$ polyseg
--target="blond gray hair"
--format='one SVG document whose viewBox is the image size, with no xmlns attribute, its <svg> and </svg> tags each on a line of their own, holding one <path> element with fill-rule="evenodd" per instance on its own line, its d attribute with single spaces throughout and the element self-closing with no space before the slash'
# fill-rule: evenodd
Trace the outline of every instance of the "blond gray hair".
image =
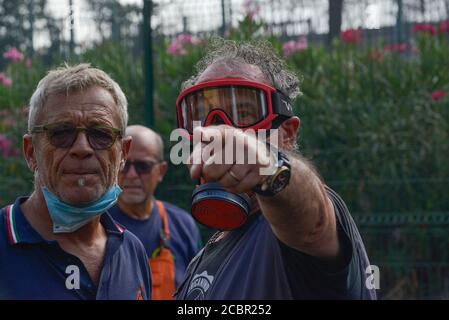
<svg viewBox="0 0 449 320">
<path fill-rule="evenodd" d="M 128 114 L 127 107 L 128 103 L 125 95 L 119 85 L 107 74 L 103 71 L 99 69 L 91 67 L 90 64 L 83 63 L 77 65 L 71 66 L 67 64 L 54 70 L 49 71 L 47 75 L 39 82 L 36 89 L 30 99 L 28 122 L 28 130 L 30 131 L 38 118 L 42 112 L 47 98 L 50 94 L 67 93 L 71 91 L 83 90 L 94 86 L 98 86 L 107 90 L 112 96 L 118 107 L 119 115 L 121 119 L 121 130 L 125 131 L 128 120 Z"/>
</svg>

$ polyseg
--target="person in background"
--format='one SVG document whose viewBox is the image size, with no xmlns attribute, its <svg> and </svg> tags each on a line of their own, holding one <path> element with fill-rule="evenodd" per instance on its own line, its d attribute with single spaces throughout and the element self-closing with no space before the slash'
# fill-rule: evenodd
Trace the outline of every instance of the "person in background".
<svg viewBox="0 0 449 320">
<path fill-rule="evenodd" d="M 160 135 L 150 129 L 140 125 L 134 125 L 127 128 L 126 135 L 132 137 L 132 143 L 127 160 L 119 176 L 119 184 L 123 191 L 119 198 L 118 203 L 110 211 L 115 220 L 137 236 L 142 242 L 150 259 L 153 283 L 153 299 L 171 299 L 176 287 L 181 281 L 188 264 L 199 250 L 201 245 L 200 234 L 196 224 L 190 214 L 170 203 L 156 199 L 154 195 L 156 188 L 162 181 L 169 165 L 163 160 L 164 146 Z"/>
</svg>

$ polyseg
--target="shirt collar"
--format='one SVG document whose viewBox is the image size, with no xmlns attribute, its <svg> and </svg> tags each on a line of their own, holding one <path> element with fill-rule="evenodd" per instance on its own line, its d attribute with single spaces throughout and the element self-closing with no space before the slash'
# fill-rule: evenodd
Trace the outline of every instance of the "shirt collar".
<svg viewBox="0 0 449 320">
<path fill-rule="evenodd" d="M 112 234 L 121 235 L 124 233 L 125 229 L 122 225 L 113 220 L 109 212 L 107 211 L 101 216 L 100 221 L 103 226 L 108 234 Z"/>
<path fill-rule="evenodd" d="M 8 231 L 8 236 L 10 244 L 13 245 L 20 243 L 37 243 L 45 241 L 34 229 L 29 223 L 21 209 L 20 205 L 28 199 L 28 197 L 20 197 L 16 199 L 13 205 L 8 206 L 6 209 L 6 219 Z"/>
<path fill-rule="evenodd" d="M 21 209 L 20 205 L 28 199 L 28 197 L 18 197 L 14 204 L 6 207 L 6 219 L 9 243 L 13 245 L 20 243 L 27 243 L 31 244 L 43 242 L 47 242 L 29 223 Z M 107 212 L 101 216 L 100 221 L 108 234 L 113 235 L 123 235 L 125 228 L 115 222 L 110 216 L 108 212 Z"/>
</svg>

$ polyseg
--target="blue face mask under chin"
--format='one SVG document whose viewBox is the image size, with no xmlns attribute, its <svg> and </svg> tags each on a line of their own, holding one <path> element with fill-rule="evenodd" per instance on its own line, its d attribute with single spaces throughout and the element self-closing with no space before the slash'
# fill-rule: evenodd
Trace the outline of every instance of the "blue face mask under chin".
<svg viewBox="0 0 449 320">
<path fill-rule="evenodd" d="M 113 185 L 103 196 L 96 200 L 83 206 L 77 207 L 68 204 L 59 199 L 56 195 L 49 191 L 46 187 L 42 187 L 42 191 L 53 223 L 53 233 L 70 233 L 77 230 L 98 216 L 102 214 L 116 203 L 119 195 L 123 191 L 117 185 Z"/>
</svg>

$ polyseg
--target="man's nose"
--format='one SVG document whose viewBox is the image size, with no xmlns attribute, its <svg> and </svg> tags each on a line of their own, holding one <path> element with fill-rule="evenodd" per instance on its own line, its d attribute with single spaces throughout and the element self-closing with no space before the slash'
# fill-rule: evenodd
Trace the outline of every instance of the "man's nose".
<svg viewBox="0 0 449 320">
<path fill-rule="evenodd" d="M 211 123 L 213 125 L 220 125 L 225 124 L 225 123 L 221 117 L 217 115 L 214 115 L 212 120 Z"/>
<path fill-rule="evenodd" d="M 81 131 L 79 132 L 78 132 L 77 136 L 73 144 L 70 149 L 70 154 L 80 158 L 83 158 L 91 156 L 94 152 L 94 150 L 91 146 L 88 140 L 86 133 L 82 131 Z"/>
</svg>

